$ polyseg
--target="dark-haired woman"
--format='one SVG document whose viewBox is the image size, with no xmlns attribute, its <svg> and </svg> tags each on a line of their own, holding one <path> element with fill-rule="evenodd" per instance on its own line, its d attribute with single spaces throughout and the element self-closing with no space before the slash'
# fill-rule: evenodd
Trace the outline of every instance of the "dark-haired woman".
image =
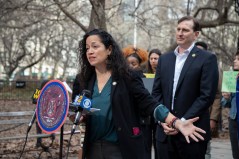
<svg viewBox="0 0 239 159">
<path fill-rule="evenodd" d="M 147 70 L 148 68 L 147 73 L 155 74 L 157 65 L 158 65 L 158 60 L 161 55 L 161 51 L 158 49 L 152 49 L 149 53 L 148 57 Z"/>
<path fill-rule="evenodd" d="M 148 57 L 147 68 L 147 73 L 151 74 L 155 74 L 156 73 L 156 69 L 158 64 L 158 60 L 161 55 L 161 51 L 158 49 L 152 49 L 149 53 Z M 151 122 L 152 138 L 151 144 L 153 144 L 154 149 L 155 159 L 158 159 L 156 146 L 156 136 L 155 138 L 157 125 L 158 124 L 157 121 L 155 121 L 152 117 Z"/>
<path fill-rule="evenodd" d="M 91 90 L 92 100 L 92 107 L 102 109 L 99 111 L 92 115 L 81 116 L 81 121 L 86 121 L 86 129 L 83 150 L 83 159 L 144 159 L 145 157 L 145 145 L 143 135 L 140 128 L 138 113 L 139 110 L 144 112 L 149 115 L 154 115 L 155 119 L 169 123 L 172 127 L 172 129 L 178 129 L 184 135 L 188 142 L 190 137 L 194 140 L 203 139 L 199 132 L 206 133 L 201 129 L 197 128 L 193 124 L 198 118 L 191 119 L 183 122 L 171 114 L 165 106 L 161 105 L 157 102 L 154 99 L 145 88 L 140 77 L 129 70 L 120 48 L 110 34 L 105 31 L 98 29 L 94 29 L 84 35 L 83 39 L 80 43 L 80 55 L 79 62 L 81 70 L 80 70 L 77 89 L 74 88 L 75 94 L 81 93 L 83 89 Z"/>
</svg>

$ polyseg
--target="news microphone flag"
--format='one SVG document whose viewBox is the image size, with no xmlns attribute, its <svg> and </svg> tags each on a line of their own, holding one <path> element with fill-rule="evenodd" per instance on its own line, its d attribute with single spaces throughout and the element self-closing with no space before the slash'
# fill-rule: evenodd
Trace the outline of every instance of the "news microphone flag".
<svg viewBox="0 0 239 159">
<path fill-rule="evenodd" d="M 37 104 L 37 101 L 39 97 L 40 93 L 41 90 L 39 89 L 35 89 L 35 91 L 32 97 L 32 102 L 33 104 Z"/>
<path fill-rule="evenodd" d="M 91 106 L 91 100 L 84 95 L 80 95 L 82 96 L 76 96 L 75 100 L 73 104 L 73 105 L 78 106 L 79 106 L 84 109 L 89 110 L 90 110 Z"/>
</svg>

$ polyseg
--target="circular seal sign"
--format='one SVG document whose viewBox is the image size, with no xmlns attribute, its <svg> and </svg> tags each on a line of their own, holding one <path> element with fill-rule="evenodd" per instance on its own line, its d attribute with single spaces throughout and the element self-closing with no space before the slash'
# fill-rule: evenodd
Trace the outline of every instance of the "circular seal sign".
<svg viewBox="0 0 239 159">
<path fill-rule="evenodd" d="M 60 129 L 64 122 L 68 113 L 69 104 L 69 100 L 68 93 L 65 87 L 61 81 L 57 80 L 52 80 L 45 84 L 45 85 L 42 89 L 39 97 L 37 103 L 37 108 L 36 112 L 37 116 L 38 124 L 41 129 L 44 133 L 51 134 L 55 132 L 59 129 Z"/>
</svg>

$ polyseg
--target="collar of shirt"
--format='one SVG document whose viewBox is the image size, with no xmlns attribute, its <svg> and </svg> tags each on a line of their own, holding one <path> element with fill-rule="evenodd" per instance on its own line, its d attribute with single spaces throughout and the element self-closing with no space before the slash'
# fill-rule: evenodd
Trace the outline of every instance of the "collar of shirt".
<svg viewBox="0 0 239 159">
<path fill-rule="evenodd" d="M 187 57 L 188 53 L 189 54 L 195 45 L 195 43 L 191 43 L 193 44 L 183 52 L 183 56 L 185 53 Z M 176 56 L 180 55 L 178 51 L 179 47 L 178 45 L 177 47 L 174 51 L 174 53 Z"/>
<path fill-rule="evenodd" d="M 174 107 L 174 98 L 178 82 L 182 69 L 187 58 L 190 52 L 193 48 L 195 44 L 193 43 L 191 46 L 182 53 L 179 54 L 178 50 L 179 46 L 174 50 L 174 54 L 176 55 L 175 67 L 173 83 L 173 87 L 172 100 L 172 105 L 171 107 L 173 111 Z"/>
</svg>

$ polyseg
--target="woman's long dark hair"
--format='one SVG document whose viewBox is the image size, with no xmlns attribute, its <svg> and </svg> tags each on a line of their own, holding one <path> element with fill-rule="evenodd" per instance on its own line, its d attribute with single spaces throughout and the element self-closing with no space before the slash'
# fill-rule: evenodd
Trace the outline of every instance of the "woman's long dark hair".
<svg viewBox="0 0 239 159">
<path fill-rule="evenodd" d="M 80 82 L 81 86 L 85 87 L 86 85 L 85 86 L 86 81 L 88 81 L 94 73 L 95 71 L 95 67 L 90 65 L 86 55 L 86 40 L 89 36 L 96 35 L 101 39 L 101 41 L 107 49 L 111 46 L 112 51 L 110 55 L 108 56 L 107 61 L 107 68 L 108 70 L 112 70 L 112 75 L 122 76 L 123 75 L 127 75 L 129 74 L 128 67 L 122 53 L 122 51 L 111 35 L 107 32 L 103 30 L 99 29 L 95 29 L 91 31 L 90 31 L 84 35 L 83 39 L 80 41 L 79 46 L 79 53 L 80 51 L 79 58 L 79 64 L 81 69 L 79 74 Z"/>
</svg>

